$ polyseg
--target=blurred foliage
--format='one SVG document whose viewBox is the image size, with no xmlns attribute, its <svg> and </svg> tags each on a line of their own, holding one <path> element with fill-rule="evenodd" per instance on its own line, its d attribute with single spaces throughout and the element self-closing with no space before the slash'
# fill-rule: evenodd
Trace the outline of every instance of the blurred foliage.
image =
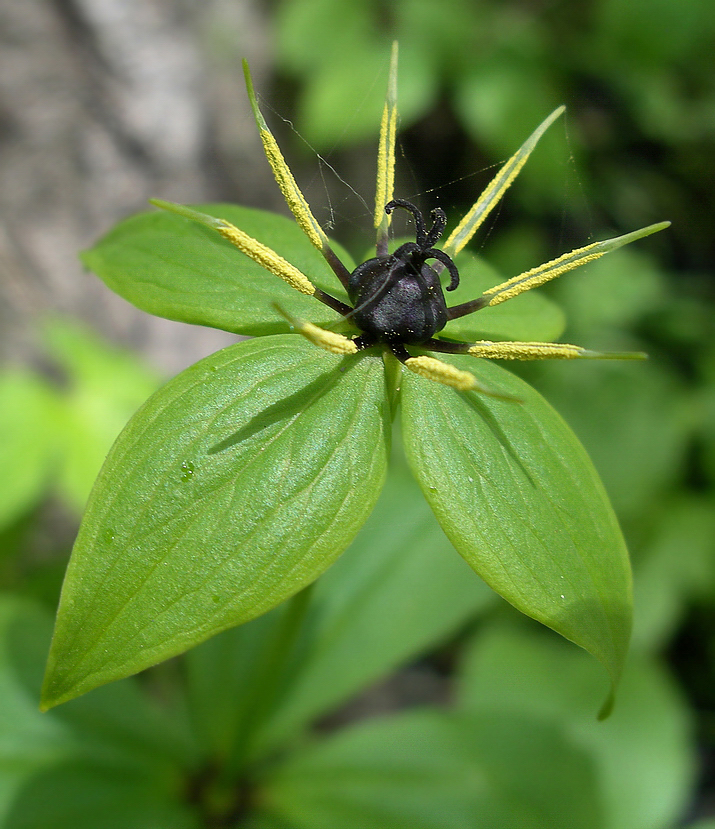
<svg viewBox="0 0 715 829">
<path fill-rule="evenodd" d="M 641 829 L 713 829 L 715 735 L 715 363 L 712 265 L 715 206 L 711 187 L 715 129 L 715 5 L 707 0 L 591 0 L 585 4 L 469 1 L 284 0 L 275 7 L 277 81 L 297 93 L 295 113 L 278 108 L 317 149 L 337 152 L 336 165 L 376 132 L 391 38 L 400 38 L 402 140 L 418 193 L 455 181 L 448 189 L 449 212 L 458 215 L 480 188 L 471 174 L 508 156 L 549 110 L 566 101 L 568 144 L 556 127 L 534 156 L 499 216 L 499 232 L 482 242 L 486 258 L 509 275 L 584 240 L 663 219 L 673 219 L 671 231 L 633 251 L 620 251 L 553 286 L 550 292 L 570 321 L 565 338 L 596 348 L 642 348 L 652 355 L 647 365 L 538 365 L 526 372 L 573 426 L 596 462 L 624 525 L 635 567 L 636 613 L 633 654 L 612 720 L 600 725 L 593 718 L 603 693 L 595 664 L 480 591 L 454 595 L 447 589 L 462 563 L 455 556 L 453 573 L 434 572 L 431 554 L 447 543 L 410 495 L 410 481 L 394 480 L 353 550 L 318 585 L 285 673 L 273 671 L 267 653 L 285 609 L 215 638 L 174 664 L 99 690 L 43 716 L 35 708 L 50 629 L 49 614 L 22 593 L 54 606 L 70 534 L 55 530 L 54 502 L 71 527 L 112 438 L 157 382 L 136 360 L 63 323 L 48 330 L 51 371 L 3 370 L 0 383 L 0 577 L 6 593 L 0 612 L 0 826 L 27 829 L 250 826 L 258 829 L 534 827 Z M 419 664 L 456 677 L 455 701 L 329 729 L 323 718 L 367 685 L 432 649 Z M 236 737 L 253 721 L 250 757 L 233 756 Z M 246 677 L 264 682 L 251 692 Z"/>
</svg>

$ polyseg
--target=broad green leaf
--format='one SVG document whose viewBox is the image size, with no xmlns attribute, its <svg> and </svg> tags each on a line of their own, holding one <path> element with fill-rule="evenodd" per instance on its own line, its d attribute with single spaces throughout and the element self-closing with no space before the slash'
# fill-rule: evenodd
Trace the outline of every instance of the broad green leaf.
<svg viewBox="0 0 715 829">
<path fill-rule="evenodd" d="M 460 829 L 471 827 L 507 829 L 603 829 L 594 765 L 585 752 L 549 723 L 531 722 L 518 715 L 478 717 L 424 710 L 355 726 L 296 754 L 271 773 L 259 792 L 259 807 L 279 825 L 303 829 Z"/>
<path fill-rule="evenodd" d="M 466 341 L 473 341 L 483 339 L 529 341 L 552 341 L 561 335 L 565 326 L 565 318 L 559 307 L 537 291 L 530 291 L 498 305 L 483 308 L 476 312 L 450 321 L 442 332 L 443 337 Z M 463 252 L 456 259 L 460 274 L 460 284 L 454 292 L 445 294 L 448 306 L 453 306 L 475 299 L 485 291 L 503 281 L 500 275 L 482 259 L 468 252 Z"/>
<path fill-rule="evenodd" d="M 452 361 L 460 368 L 472 372 L 486 387 L 513 400 L 503 400 L 472 392 L 460 392 L 405 372 L 402 381 L 403 429 L 407 457 L 426 497 L 448 537 L 477 573 L 495 590 L 520 610 L 585 648 L 603 663 L 616 685 L 628 647 L 632 609 L 630 564 L 620 530 L 597 474 L 581 445 L 559 415 L 528 385 L 500 367 L 486 361 L 463 359 Z"/>
<path fill-rule="evenodd" d="M 672 829 L 692 795 L 694 756 L 688 712 L 670 677 L 651 659 L 635 658 L 628 661 L 612 716 L 605 723 L 595 720 L 594 711 L 604 690 L 597 664 L 581 653 L 543 631 L 526 629 L 525 625 L 497 624 L 475 637 L 462 671 L 459 695 L 461 707 L 476 716 L 520 716 L 534 723 L 554 723 L 571 743 L 585 750 L 597 766 L 600 792 L 604 808 L 600 829 L 633 829 L 637 827 Z M 529 730 L 525 730 L 523 741 L 529 742 Z"/>
<path fill-rule="evenodd" d="M 28 829 L 93 829 L 97 827 L 153 827 L 171 829 L 196 825 L 175 797 L 178 788 L 180 768 L 191 761 L 191 749 L 172 723 L 151 706 L 134 681 L 128 680 L 103 689 L 49 714 L 40 714 L 37 706 L 44 662 L 51 633 L 51 620 L 46 612 L 28 601 L 3 595 L 0 602 L 0 825 Z"/>
<path fill-rule="evenodd" d="M 446 538 L 406 467 L 394 465 L 379 503 L 351 547 L 315 585 L 305 621 L 303 636 L 299 639 L 281 702 L 266 726 L 263 743 L 273 744 L 286 734 L 324 714 L 393 669 L 440 643 L 495 598 L 493 593 L 473 575 Z"/>
<path fill-rule="evenodd" d="M 114 445 L 91 496 L 65 580 L 43 694 L 44 706 L 52 706 L 114 679 L 126 676 L 193 646 L 217 632 L 260 615 L 311 582 L 335 560 L 361 527 L 379 495 L 386 469 L 386 410 L 382 361 L 369 355 L 341 358 L 317 349 L 298 336 L 286 335 L 247 341 L 230 347 L 190 367 L 155 394 L 135 416 Z"/>
<path fill-rule="evenodd" d="M 113 442 L 130 417 L 159 385 L 159 378 L 133 354 L 111 346 L 90 331 L 68 321 L 56 320 L 45 327 L 44 337 L 48 351 L 66 374 L 66 387 L 55 425 L 62 448 L 57 484 L 63 497 L 78 513 L 82 511 L 94 481 Z"/>
<path fill-rule="evenodd" d="M 469 618 L 492 603 L 496 595 L 474 576 L 446 539 L 420 492 L 404 466 L 392 467 L 378 504 L 349 550 L 316 582 L 292 653 L 273 679 L 278 692 L 271 701 L 265 724 L 260 727 L 253 754 L 265 752 L 391 670 L 444 640 Z M 226 756 L 247 717 L 255 719 L 255 685 L 260 665 L 275 639 L 285 605 L 258 619 L 220 635 L 192 650 L 186 657 L 192 716 L 210 753 Z M 269 690 L 259 692 L 263 698 Z"/>
<path fill-rule="evenodd" d="M 48 484 L 58 447 L 58 443 L 54 428 L 58 407 L 57 401 L 48 386 L 38 377 L 28 371 L 17 369 L 6 369 L 0 373 L 0 470 L 0 527 L 6 526 L 35 504 Z"/>
<path fill-rule="evenodd" d="M 296 316 L 318 324 L 334 322 L 341 317 L 321 303 L 296 291 L 241 253 L 216 232 L 181 217 L 159 211 L 135 215 L 121 222 L 92 248 L 82 254 L 82 261 L 114 291 L 141 309 L 161 317 L 217 328 L 240 334 L 255 335 L 288 331 L 287 321 L 271 306 L 276 302 Z M 345 300 L 344 292 L 325 261 L 293 220 L 266 212 L 227 204 L 199 205 L 201 211 L 226 220 L 273 249 L 303 272 L 317 286 Z M 339 246 L 334 247 L 349 271 L 354 267 L 349 258 Z"/>
</svg>

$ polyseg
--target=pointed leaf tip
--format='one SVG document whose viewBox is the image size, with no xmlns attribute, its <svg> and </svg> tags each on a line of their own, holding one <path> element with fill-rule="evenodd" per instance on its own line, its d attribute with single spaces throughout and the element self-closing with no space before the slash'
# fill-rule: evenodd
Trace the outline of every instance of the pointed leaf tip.
<svg viewBox="0 0 715 829">
<path fill-rule="evenodd" d="M 218 230 L 226 227 L 226 221 L 196 210 L 187 206 L 154 198 L 150 198 L 149 203 L 158 208 L 197 222 L 214 230 Z"/>
</svg>

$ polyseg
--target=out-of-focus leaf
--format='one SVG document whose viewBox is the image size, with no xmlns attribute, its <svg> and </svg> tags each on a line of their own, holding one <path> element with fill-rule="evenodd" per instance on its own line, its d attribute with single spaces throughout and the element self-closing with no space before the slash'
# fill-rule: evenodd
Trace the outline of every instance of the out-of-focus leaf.
<svg viewBox="0 0 715 829">
<path fill-rule="evenodd" d="M 633 637 L 634 648 L 655 652 L 666 644 L 681 619 L 687 601 L 693 597 L 712 598 L 715 594 L 715 501 L 711 498 L 701 498 L 690 496 L 660 506 L 661 516 L 654 529 L 654 537 L 639 556 L 634 568 L 634 587 L 635 613 Z"/>
<path fill-rule="evenodd" d="M 92 248 L 82 254 L 82 261 L 114 291 L 144 311 L 170 319 L 217 328 L 240 334 L 257 335 L 288 331 L 286 320 L 272 306 L 277 303 L 296 316 L 318 324 L 328 324 L 339 319 L 339 315 L 312 298 L 300 293 L 241 253 L 217 233 L 180 216 L 158 211 L 133 216 L 119 223 Z M 305 274 L 318 287 L 342 298 L 344 292 L 326 262 L 294 221 L 275 214 L 228 204 L 199 205 L 200 210 L 215 217 L 223 218 L 277 252 Z M 350 271 L 354 267 L 348 255 L 336 244 L 338 255 Z"/>
<path fill-rule="evenodd" d="M 43 694 L 44 705 L 51 706 L 175 655 L 227 628 L 260 615 L 311 582 L 335 560 L 356 534 L 377 500 L 386 472 L 387 417 L 382 360 L 366 354 L 343 358 L 319 350 L 298 335 L 285 335 L 246 341 L 230 347 L 190 367 L 156 393 L 133 418 L 111 450 L 89 501 L 65 580 Z"/>
<path fill-rule="evenodd" d="M 58 404 L 55 396 L 45 382 L 29 371 L 6 369 L 0 375 L 0 470 L 0 528 L 8 525 L 37 502 L 49 481 L 50 473 L 59 448 L 56 427 Z"/>
<path fill-rule="evenodd" d="M 464 128 L 479 144 L 488 148 L 497 160 L 506 159 L 550 112 L 563 102 L 559 97 L 560 93 L 548 76 L 548 67 L 530 57 L 520 59 L 511 54 L 492 54 L 489 59 L 458 78 L 453 102 Z M 516 197 L 521 199 L 530 187 L 537 186 L 543 208 L 544 195 L 550 195 L 555 203 L 563 200 L 563 164 L 567 151 L 562 134 L 553 132 L 543 137 L 533 159 L 520 174 L 520 185 Z"/>
<path fill-rule="evenodd" d="M 447 536 L 472 567 L 494 589 L 520 610 L 585 648 L 604 665 L 616 685 L 628 647 L 632 610 L 630 563 L 619 527 L 599 479 L 583 447 L 557 413 L 528 385 L 500 367 L 482 360 L 463 358 L 451 361 L 461 369 L 471 371 L 486 388 L 511 399 L 504 400 L 473 392 L 460 392 L 414 375 L 403 376 L 402 395 L 405 448 L 410 465 Z"/>
<path fill-rule="evenodd" d="M 110 346 L 94 334 L 74 323 L 56 319 L 45 327 L 44 338 L 48 352 L 65 373 L 66 389 L 54 426 L 62 450 L 57 486 L 68 503 L 79 513 L 84 507 L 93 483 L 112 444 L 131 416 L 159 385 L 158 377 L 133 354 Z"/>
<path fill-rule="evenodd" d="M 41 772 L 28 780 L 19 793 L 3 825 L 7 829 L 95 829 L 148 829 L 202 829 L 199 819 L 175 798 L 176 781 L 149 776 L 142 768 L 129 770 L 107 764 L 103 767 L 93 760 L 73 760 Z"/>
<path fill-rule="evenodd" d="M 37 708 L 43 665 L 51 632 L 51 619 L 32 603 L 7 596 L 0 598 L 0 763 L 0 823 L 9 829 L 93 829 L 97 827 L 177 829 L 197 826 L 190 813 L 178 803 L 179 769 L 191 760 L 191 748 L 185 736 L 151 706 L 132 680 L 103 689 L 52 714 L 41 714 Z"/>
<path fill-rule="evenodd" d="M 494 829 L 603 829 L 592 760 L 550 723 L 531 722 L 512 712 L 507 716 L 492 712 L 488 718 L 421 710 L 388 719 L 359 724 L 294 755 L 271 773 L 261 788 L 259 806 L 278 824 L 303 829 L 461 829 L 478 826 Z"/>
<path fill-rule="evenodd" d="M 693 427 L 694 414 L 690 399 L 684 396 L 681 384 L 661 366 L 654 363 L 630 363 L 610 361 L 581 361 L 578 366 L 551 363 L 538 365 L 538 388 L 563 415 L 583 442 L 600 474 L 619 514 L 626 518 L 648 509 L 681 471 L 687 442 Z"/>
<path fill-rule="evenodd" d="M 686 709 L 666 672 L 650 659 L 632 659 L 624 673 L 614 712 L 606 722 L 597 722 L 593 712 L 603 694 L 602 680 L 594 661 L 542 631 L 528 631 L 516 626 L 496 625 L 476 637 L 464 667 L 459 695 L 461 706 L 476 716 L 522 717 L 531 722 L 558 726 L 563 737 L 589 754 L 598 768 L 598 779 L 604 810 L 599 829 L 633 829 L 637 827 L 669 829 L 688 800 L 693 779 L 693 747 L 690 741 L 690 723 Z"/>
</svg>

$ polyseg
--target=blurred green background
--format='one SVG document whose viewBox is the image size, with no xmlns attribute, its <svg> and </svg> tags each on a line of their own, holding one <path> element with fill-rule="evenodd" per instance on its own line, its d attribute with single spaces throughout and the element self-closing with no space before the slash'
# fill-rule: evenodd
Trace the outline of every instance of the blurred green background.
<svg viewBox="0 0 715 829">
<path fill-rule="evenodd" d="M 715 822 L 715 338 L 714 313 L 715 4 L 707 0 L 589 0 L 584 3 L 445 0 L 285 0 L 269 3 L 168 1 L 151 5 L 61 0 L 40 5 L 48 25 L 25 21 L 22 3 L 8 3 L 0 59 L 7 67 L 48 33 L 54 50 L 38 68 L 77 54 L 63 91 L 80 104 L 65 117 L 76 131 L 53 157 L 52 188 L 33 179 L 44 168 L 30 163 L 23 179 L 2 165 L 3 368 L 0 383 L 0 584 L 3 589 L 0 736 L 0 827 L 109 827 L 112 804 L 135 801 L 116 826 L 248 826 L 217 804 L 227 794 L 201 787 L 207 758 L 162 748 L 161 772 L 142 778 L 148 748 L 128 739 L 118 751 L 119 709 L 149 703 L 106 698 L 76 716 L 35 714 L 33 701 L 48 630 L 43 616 L 52 612 L 82 506 L 104 455 L 124 422 L 165 376 L 223 343 L 195 339 L 181 328 L 148 328 L 74 265 L 73 252 L 153 195 L 187 202 L 224 199 L 282 211 L 240 93 L 239 61 L 249 56 L 265 113 L 316 215 L 358 258 L 370 246 L 376 140 L 391 40 L 400 39 L 398 196 L 445 209 L 452 223 L 471 205 L 497 168 L 556 105 L 568 105 L 472 247 L 507 278 L 571 248 L 668 218 L 671 229 L 604 258 L 546 288 L 569 320 L 564 340 L 592 348 L 645 350 L 651 358 L 646 364 L 537 364 L 519 369 L 567 419 L 589 450 L 613 500 L 629 544 L 635 572 L 636 615 L 632 664 L 613 721 L 600 726 L 592 719 L 604 686 L 596 668 L 498 603 L 488 602 L 372 671 L 369 690 L 350 687 L 325 706 L 327 743 L 285 765 L 266 786 L 283 822 L 259 814 L 252 826 L 321 827 L 618 827 L 622 829 L 704 829 Z M 450 808 L 476 783 L 459 777 L 472 760 L 443 769 L 405 768 L 405 803 L 422 788 L 427 794 L 411 818 L 354 816 L 344 804 L 379 798 L 369 776 L 389 781 L 390 753 L 416 727 L 433 754 L 455 744 L 430 719 L 448 697 L 457 711 L 496 711 L 473 734 L 505 803 Z M 22 120 L 21 103 L 35 105 L 6 82 L 0 93 L 2 140 L 9 157 L 42 143 L 61 116 Z M 160 668 L 136 690 L 175 717 L 182 669 Z M 369 759 L 338 783 L 329 774 L 349 751 Z M 396 715 L 383 732 L 370 732 L 371 717 L 417 704 L 430 709 Z M 134 88 L 165 91 L 138 103 L 157 111 L 126 108 Z M 73 808 L 45 812 L 36 804 L 63 793 Z M 17 300 L 17 284 L 42 287 L 42 299 Z M 44 217 L 45 236 L 26 228 L 29 215 Z M 544 800 L 540 822 L 534 793 L 521 790 L 530 778 Z M 35 649 L 22 645 L 22 633 L 41 628 Z M 365 732 L 342 732 L 343 723 L 365 720 Z M 384 521 L 404 506 L 397 497 L 383 509 Z M 315 780 L 326 782 L 333 806 L 315 805 L 325 793 Z M 150 126 L 164 112 L 165 133 Z M 85 758 L 102 756 L 104 773 Z M 532 811 L 508 810 L 525 800 Z M 414 679 L 421 692 L 403 691 Z"/>
</svg>

